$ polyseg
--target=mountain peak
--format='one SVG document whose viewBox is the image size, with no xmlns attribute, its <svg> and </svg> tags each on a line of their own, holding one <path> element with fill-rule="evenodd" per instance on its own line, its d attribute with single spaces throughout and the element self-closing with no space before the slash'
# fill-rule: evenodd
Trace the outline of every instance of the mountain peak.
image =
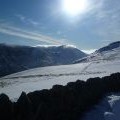
<svg viewBox="0 0 120 120">
<path fill-rule="evenodd" d="M 37 67 L 49 66 L 54 65 L 60 65 L 71 64 L 76 60 L 81 58 L 87 56 L 86 54 L 73 46 L 69 45 L 55 46 L 38 46 L 34 47 L 30 46 L 16 46 L 12 45 L 0 44 L 0 76 L 2 76 L 13 73 L 29 69 Z"/>
</svg>

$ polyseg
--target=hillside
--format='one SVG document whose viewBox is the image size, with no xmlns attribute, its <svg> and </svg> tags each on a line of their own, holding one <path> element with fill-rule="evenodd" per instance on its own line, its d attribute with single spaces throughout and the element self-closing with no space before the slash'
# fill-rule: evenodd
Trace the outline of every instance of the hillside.
<svg viewBox="0 0 120 120">
<path fill-rule="evenodd" d="M 114 42 L 108 45 L 97 50 L 93 53 L 88 56 L 78 60 L 73 63 L 76 63 L 84 62 L 97 61 L 106 61 L 119 60 L 120 58 L 120 41 L 116 41 L 118 42 Z"/>
<path fill-rule="evenodd" d="M 52 86 L 57 84 L 61 85 L 65 85 L 69 82 L 75 81 L 79 79 L 79 80 L 83 79 L 82 80 L 86 81 L 86 79 L 96 77 L 100 77 L 104 76 L 109 75 L 116 72 L 120 72 L 120 60 L 113 60 L 115 61 L 111 61 L 91 62 L 83 63 L 68 65 L 53 66 L 36 68 L 34 69 L 28 70 L 10 75 L 4 77 L 0 79 L 0 92 L 2 93 L 6 93 L 11 99 L 15 99 L 19 97 L 22 91 L 29 92 L 31 92 L 37 90 L 47 89 L 52 88 Z"/>
<path fill-rule="evenodd" d="M 34 47 L 26 46 L 16 46 L 0 44 L 0 76 L 4 76 L 9 74 L 21 71 L 30 69 L 31 68 L 41 67 L 45 66 L 58 65 L 69 64 L 73 63 L 73 61 L 86 56 L 86 54 L 81 51 L 80 50 L 76 48 L 71 46 L 67 46 L 63 45 L 64 46 L 47 46 L 49 47 L 43 46 Z"/>
<path fill-rule="evenodd" d="M 36 90 L 47 89 L 51 88 L 51 87 L 56 84 L 65 85 L 69 82 L 78 80 L 79 79 L 85 80 L 92 77 L 102 77 L 106 75 L 109 75 L 113 73 L 120 72 L 120 47 L 118 47 L 118 42 L 116 42 L 117 44 L 117 48 L 115 43 L 112 43 L 112 46 L 114 46 L 114 50 L 113 48 L 106 51 L 101 50 L 103 51 L 101 53 L 97 51 L 89 56 L 87 60 L 87 62 L 75 64 L 67 65 L 52 66 L 44 67 L 40 67 L 12 74 L 1 78 L 0 81 L 0 89 L 1 93 L 6 93 L 11 99 L 15 99 L 19 97 L 22 91 L 29 92 L 35 91 Z M 61 46 L 57 47 L 53 46 L 48 48 L 42 47 L 46 50 L 51 49 L 51 51 L 54 51 L 60 49 L 59 51 L 64 48 L 65 48 L 66 51 L 66 46 Z M 68 51 L 70 51 L 69 49 L 74 49 L 73 47 L 71 48 L 69 45 L 68 49 L 69 48 Z M 29 50 L 34 48 L 30 46 Z M 64 55 L 68 53 L 63 53 L 61 55 L 65 54 Z M 27 50 L 21 49 L 19 49 L 25 51 Z M 69 53 L 67 57 L 69 58 L 72 56 L 68 57 L 69 55 Z M 26 61 L 30 61 L 27 59 L 26 57 Z M 29 58 L 30 60 L 32 59 L 33 61 L 33 58 Z M 20 59 L 20 63 L 24 63 L 21 61 Z M 11 72 L 10 68 L 9 71 Z M 59 58 L 58 62 L 60 60 Z M 15 90 L 16 90 L 15 93 L 14 91 Z M 12 94 L 13 92 L 14 92 L 14 94 Z M 19 56 L 17 59 L 18 60 Z M 65 60 L 64 58 L 63 61 Z M 27 64 L 30 62 L 26 63 Z"/>
</svg>

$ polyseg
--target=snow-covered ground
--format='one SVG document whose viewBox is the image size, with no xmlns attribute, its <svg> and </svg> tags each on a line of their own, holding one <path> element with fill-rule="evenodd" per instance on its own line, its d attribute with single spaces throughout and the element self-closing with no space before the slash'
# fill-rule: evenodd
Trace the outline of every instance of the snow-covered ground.
<svg viewBox="0 0 120 120">
<path fill-rule="evenodd" d="M 21 93 L 23 91 L 27 92 L 44 89 L 48 89 L 52 87 L 53 85 L 58 84 L 66 85 L 67 83 L 71 81 L 75 81 L 78 79 L 82 80 L 86 80 L 91 77 L 100 77 L 108 75 L 112 74 L 110 73 L 120 72 L 120 60 L 113 60 L 111 61 L 101 60 L 99 61 L 93 61 L 86 63 L 82 63 L 70 65 L 53 66 L 49 67 L 45 67 L 33 69 L 17 73 L 4 77 L 0 79 L 0 91 L 1 93 L 5 93 L 12 99 L 17 99 Z M 120 116 L 119 112 L 120 110 L 120 94 L 113 94 L 105 97 L 100 103 L 101 104 L 96 105 L 92 110 L 85 114 L 84 118 L 81 120 L 119 120 Z"/>
<path fill-rule="evenodd" d="M 119 94 L 113 93 L 113 94 L 106 96 L 107 97 L 103 99 L 100 103 L 100 104 L 95 106 L 94 109 L 89 112 L 85 114 L 84 118 L 81 120 L 120 120 L 120 92 Z"/>
<path fill-rule="evenodd" d="M 120 60 L 107 61 L 105 60 L 102 60 L 98 61 L 92 61 L 87 63 L 83 63 L 68 65 L 53 66 L 47 67 L 43 67 L 29 70 L 17 73 L 4 77 L 0 79 L 0 93 L 4 93 L 8 95 L 11 99 L 15 99 L 19 97 L 22 91 L 24 91 L 27 93 L 32 91 L 44 89 L 48 89 L 52 88 L 53 85 L 58 84 L 65 85 L 69 82 L 78 80 L 86 80 L 91 77 L 100 77 L 108 75 L 112 74 L 110 73 L 120 72 Z"/>
<path fill-rule="evenodd" d="M 87 80 L 88 78 L 95 77 L 100 77 L 104 76 L 109 75 L 112 73 L 120 72 L 120 42 L 114 42 L 116 43 L 112 43 L 107 46 L 102 48 L 85 58 L 86 60 L 82 62 L 86 62 L 85 63 L 81 63 L 69 65 L 64 65 L 45 67 L 37 68 L 17 73 L 0 78 L 0 93 L 4 93 L 8 95 L 11 99 L 18 98 L 23 90 L 24 91 L 27 93 L 32 91 L 44 89 L 48 89 L 52 88 L 53 85 L 58 84 L 65 85 L 69 82 L 78 80 Z"/>
</svg>

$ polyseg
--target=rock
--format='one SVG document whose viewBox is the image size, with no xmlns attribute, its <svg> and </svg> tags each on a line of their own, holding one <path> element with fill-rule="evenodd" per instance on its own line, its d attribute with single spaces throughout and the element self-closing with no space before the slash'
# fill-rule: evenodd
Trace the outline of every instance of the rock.
<svg viewBox="0 0 120 120">
<path fill-rule="evenodd" d="M 8 96 L 4 94 L 1 94 L 0 97 L 0 119 L 3 120 L 13 120 L 13 113 L 14 111 L 12 102 L 10 101 Z"/>
</svg>

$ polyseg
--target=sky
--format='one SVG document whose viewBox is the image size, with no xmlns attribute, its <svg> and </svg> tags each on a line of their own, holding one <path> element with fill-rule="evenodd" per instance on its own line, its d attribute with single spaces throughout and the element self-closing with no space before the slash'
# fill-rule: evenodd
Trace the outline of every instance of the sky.
<svg viewBox="0 0 120 120">
<path fill-rule="evenodd" d="M 120 0 L 73 0 L 59 0 L 0 0 L 0 43 L 12 44 L 23 45 L 29 45 L 33 46 L 38 45 L 74 45 L 80 49 L 89 52 L 104 46 L 112 42 L 119 41 L 120 37 Z"/>
</svg>

